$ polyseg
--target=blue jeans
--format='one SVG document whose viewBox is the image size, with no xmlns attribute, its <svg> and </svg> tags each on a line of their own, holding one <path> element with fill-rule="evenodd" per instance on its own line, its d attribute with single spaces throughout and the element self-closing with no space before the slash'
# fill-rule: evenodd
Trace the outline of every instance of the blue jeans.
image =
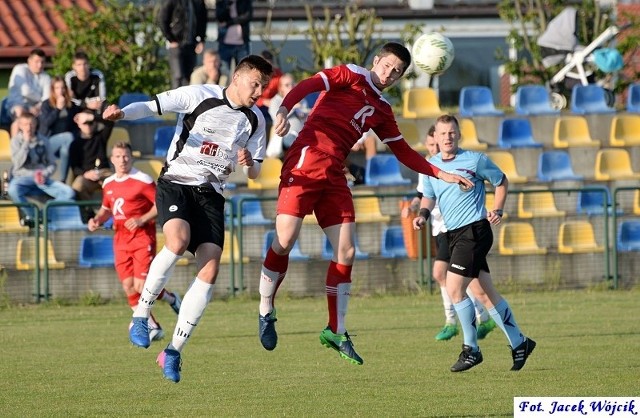
<svg viewBox="0 0 640 418">
<path fill-rule="evenodd" d="M 74 138 L 71 132 L 61 132 L 63 133 L 56 134 L 49 137 L 49 146 L 53 153 L 59 155 L 59 168 L 61 175 L 61 181 L 65 184 L 69 168 L 69 148 L 74 139 Z"/>
<path fill-rule="evenodd" d="M 28 203 L 27 196 L 49 196 L 58 201 L 73 201 L 75 197 L 75 191 L 69 186 L 61 182 L 47 178 L 44 184 L 37 184 L 33 176 L 14 176 L 9 183 L 8 192 L 11 199 L 16 203 Z M 28 207 L 21 208 L 25 216 L 33 218 L 33 208 Z"/>
<path fill-rule="evenodd" d="M 220 56 L 221 61 L 225 62 L 229 71 L 232 67 L 231 64 L 231 60 L 234 59 L 236 67 L 239 61 L 250 54 L 249 44 L 237 45 L 223 44 L 225 43 L 220 42 L 218 47 L 218 51 Z"/>
</svg>

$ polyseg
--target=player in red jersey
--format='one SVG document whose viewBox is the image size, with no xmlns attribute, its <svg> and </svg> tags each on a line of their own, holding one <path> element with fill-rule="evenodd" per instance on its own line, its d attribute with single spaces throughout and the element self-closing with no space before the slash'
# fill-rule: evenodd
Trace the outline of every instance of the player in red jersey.
<svg viewBox="0 0 640 418">
<path fill-rule="evenodd" d="M 156 231 L 155 220 L 157 213 L 155 202 L 156 187 L 152 177 L 134 168 L 130 143 L 118 142 L 112 148 L 111 161 L 116 173 L 104 180 L 102 207 L 95 216 L 88 221 L 88 231 L 96 231 L 113 215 L 115 269 L 131 308 L 136 308 L 152 260 L 156 253 Z M 160 299 L 167 301 L 178 315 L 181 301 L 177 294 L 163 290 Z M 154 317 L 150 322 L 149 332 L 151 340 L 163 339 L 164 333 Z"/>
<path fill-rule="evenodd" d="M 328 327 L 319 334 L 322 344 L 337 351 L 344 358 L 360 366 L 364 361 L 355 351 L 344 324 L 351 284 L 351 273 L 355 250 L 354 245 L 355 217 L 353 201 L 343 170 L 345 160 L 353 145 L 371 128 L 402 163 L 417 172 L 470 187 L 471 183 L 463 177 L 445 172 L 432 165 L 406 143 L 397 126 L 391 106 L 381 95 L 382 90 L 393 85 L 405 72 L 411 62 L 410 52 L 401 44 L 391 42 L 384 45 L 374 58 L 371 70 L 350 64 L 324 70 L 296 85 L 285 98 L 273 125 L 276 130 L 288 130 L 287 115 L 292 107 L 310 93 L 322 91 L 303 128 L 287 153 L 282 169 L 276 220 L 276 235 L 263 263 L 259 288 L 261 299 L 259 309 L 259 335 L 263 348 L 273 350 L 278 342 L 275 328 L 276 314 L 274 307 L 274 297 L 287 271 L 289 253 L 298 237 L 304 216 L 314 212 L 334 251 L 326 277 L 326 289 L 329 317 Z"/>
</svg>

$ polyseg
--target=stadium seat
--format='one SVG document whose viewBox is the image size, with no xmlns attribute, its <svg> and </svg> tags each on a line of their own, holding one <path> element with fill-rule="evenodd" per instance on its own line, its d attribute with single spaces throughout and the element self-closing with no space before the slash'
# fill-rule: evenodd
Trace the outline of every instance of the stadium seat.
<svg viewBox="0 0 640 418">
<path fill-rule="evenodd" d="M 640 215 L 640 190 L 636 190 L 634 193 L 633 202 L 633 214 L 636 215 Z"/>
<path fill-rule="evenodd" d="M 332 259 L 333 255 L 333 250 L 330 242 L 325 235 L 323 235 L 322 258 L 328 260 Z M 354 237 L 355 243 L 355 259 L 369 259 L 369 254 L 362 251 L 359 247 L 357 236 Z"/>
<path fill-rule="evenodd" d="M 528 180 L 526 176 L 521 176 L 517 171 L 514 156 L 510 152 L 506 151 L 492 151 L 487 153 L 487 155 L 491 161 L 495 163 L 504 173 L 507 177 L 510 183 L 526 183 Z"/>
<path fill-rule="evenodd" d="M 605 89 L 599 85 L 593 84 L 586 85 L 576 84 L 572 89 L 570 109 L 572 113 L 581 115 L 590 114 L 602 114 L 615 113 L 616 109 L 608 106 Z"/>
<path fill-rule="evenodd" d="M 598 190 L 583 190 L 578 192 L 577 204 L 576 209 L 577 214 L 594 216 L 592 215 L 604 215 L 605 206 L 610 215 L 612 212 L 611 194 L 607 188 L 606 195 L 606 203 L 605 200 L 605 192 Z M 617 215 L 622 215 L 623 211 L 620 207 L 616 212 Z"/>
<path fill-rule="evenodd" d="M 599 140 L 592 139 L 589 129 L 587 121 L 583 116 L 561 116 L 556 119 L 554 130 L 553 144 L 555 148 L 582 147 L 600 147 L 601 143 Z"/>
<path fill-rule="evenodd" d="M 487 143 L 480 142 L 477 132 L 475 124 L 472 119 L 464 118 L 459 120 L 461 138 L 459 142 L 459 147 L 469 150 L 478 151 L 485 151 L 488 147 Z"/>
<path fill-rule="evenodd" d="M 118 100 L 118 107 L 121 109 L 130 104 L 136 102 L 141 102 L 150 101 L 151 97 L 146 94 L 138 92 L 128 92 L 121 95 Z M 123 120 L 119 121 L 120 124 L 129 125 L 141 124 L 150 123 L 156 123 L 160 124 L 164 123 L 160 117 L 154 116 L 147 117 L 135 120 Z"/>
<path fill-rule="evenodd" d="M 408 185 L 412 181 L 401 176 L 400 164 L 394 154 L 377 154 L 366 160 L 365 176 L 365 180 L 364 184 L 368 186 L 387 186 Z"/>
<path fill-rule="evenodd" d="M 79 206 L 72 205 L 68 206 L 49 206 L 46 211 L 48 231 L 74 230 L 87 230 L 87 225 L 82 220 L 81 211 Z"/>
<path fill-rule="evenodd" d="M 268 225 L 273 223 L 274 221 L 265 217 L 262 210 L 261 202 L 258 200 L 247 200 L 245 199 L 257 197 L 257 195 L 248 193 L 243 193 L 239 194 L 235 194 L 230 197 L 231 202 L 234 206 L 234 213 L 237 218 L 242 212 L 242 225 Z M 242 209 L 239 206 L 241 198 L 246 200 L 242 200 Z"/>
<path fill-rule="evenodd" d="M 560 110 L 555 109 L 551 106 L 551 102 L 549 93 L 545 87 L 540 85 L 522 85 L 517 88 L 515 98 L 515 110 L 517 114 L 529 116 L 546 115 L 555 115 L 560 114 Z"/>
<path fill-rule="evenodd" d="M 618 251 L 626 252 L 635 251 L 640 251 L 640 220 L 628 220 L 620 223 L 617 236 L 617 247 Z"/>
<path fill-rule="evenodd" d="M 500 230 L 499 237 L 499 253 L 502 255 L 524 255 L 547 254 L 547 249 L 538 246 L 533 226 L 529 223 L 525 222 L 511 222 L 503 224 Z"/>
<path fill-rule="evenodd" d="M 225 232 L 225 245 L 220 260 L 220 264 L 231 264 L 231 248 L 233 248 L 233 260 L 235 264 L 242 262 L 244 264 L 249 263 L 249 257 L 244 256 L 240 260 L 240 248 L 237 236 L 234 234 L 232 241 L 230 233 L 227 229 Z"/>
<path fill-rule="evenodd" d="M 383 229 L 381 243 L 381 256 L 387 258 L 406 258 L 408 255 L 404 241 L 402 227 L 400 226 L 388 226 Z"/>
<path fill-rule="evenodd" d="M 154 156 L 159 157 L 167 157 L 167 153 L 175 132 L 175 126 L 158 126 L 155 131 L 154 136 Z"/>
<path fill-rule="evenodd" d="M 36 251 L 35 246 L 35 237 L 20 238 L 17 243 L 16 262 L 16 270 L 33 270 L 35 266 Z M 47 253 L 47 267 L 50 269 L 65 269 L 65 263 L 56 259 L 53 246 L 52 241 L 48 238 L 46 251 Z M 40 236 L 39 241 L 40 245 L 39 250 L 39 268 L 45 268 L 45 255 L 44 238 Z"/>
<path fill-rule="evenodd" d="M 289 259 L 295 261 L 306 261 L 310 259 L 309 255 L 303 253 L 301 249 L 298 241 L 296 241 L 289 255 Z M 269 230 L 264 235 L 263 245 L 262 258 L 266 257 L 267 252 L 271 245 L 275 236 L 275 230 Z"/>
<path fill-rule="evenodd" d="M 309 94 L 303 99 L 306 101 L 306 102 L 309 109 L 312 109 L 315 104 L 315 103 L 319 97 L 320 93 L 321 92 L 314 92 Z"/>
<path fill-rule="evenodd" d="M 504 118 L 499 125 L 497 144 L 500 148 L 508 149 L 513 148 L 527 148 L 525 147 L 539 148 L 543 147 L 543 144 L 538 142 L 533 138 L 532 127 L 528 119 L 524 118 Z"/>
<path fill-rule="evenodd" d="M 20 224 L 20 214 L 18 208 L 14 206 L 6 206 L 2 205 L 4 206 L 0 206 L 0 233 L 5 232 L 10 233 L 15 232 L 19 233 L 28 232 L 29 228 Z"/>
<path fill-rule="evenodd" d="M 129 133 L 127 129 L 122 127 L 115 126 L 112 130 L 111 134 L 107 143 L 107 151 L 110 156 L 113 146 L 118 142 L 125 142 L 131 144 Z M 140 158 L 142 153 L 138 150 L 132 150 L 132 156 L 136 158 Z"/>
<path fill-rule="evenodd" d="M 527 219 L 545 217 L 561 217 L 566 215 L 565 211 L 558 210 L 556 206 L 553 193 L 548 191 L 539 191 L 541 192 L 529 193 L 519 193 L 517 205 L 518 215 L 519 218 Z"/>
<path fill-rule="evenodd" d="M 164 165 L 162 161 L 154 159 L 140 159 L 134 161 L 134 167 L 150 176 L 156 181 L 159 177 L 161 172 Z"/>
<path fill-rule="evenodd" d="M 282 167 L 282 161 L 277 158 L 265 158 L 262 163 L 261 172 L 257 179 L 248 179 L 247 186 L 250 189 L 278 189 Z"/>
<path fill-rule="evenodd" d="M 628 91 L 627 100 L 627 104 L 626 108 L 627 112 L 636 113 L 640 113 L 640 83 L 630 84 Z"/>
<path fill-rule="evenodd" d="M 89 268 L 108 267 L 113 268 L 114 264 L 113 236 L 109 235 L 88 235 L 83 237 L 80 242 L 80 246 L 78 263 L 79 267 Z"/>
<path fill-rule="evenodd" d="M 589 221 L 579 221 L 568 221 L 564 222 L 560 225 L 558 237 L 558 253 L 563 254 L 591 253 L 598 252 L 603 252 L 605 248 L 596 243 L 593 227 Z"/>
<path fill-rule="evenodd" d="M 595 168 L 595 180 L 603 181 L 616 180 L 627 180 L 640 179 L 640 173 L 634 172 L 631 165 L 630 154 L 626 149 L 604 149 L 598 151 L 596 155 Z"/>
<path fill-rule="evenodd" d="M 353 197 L 356 219 L 356 223 L 371 223 L 388 222 L 391 216 L 382 214 L 379 199 L 378 197 L 374 195 L 361 197 L 362 195 L 355 194 Z"/>
<path fill-rule="evenodd" d="M 490 88 L 485 86 L 466 86 L 461 89 L 459 99 L 459 112 L 461 117 L 492 116 L 503 116 L 504 112 L 497 109 L 495 107 L 492 93 Z"/>
<path fill-rule="evenodd" d="M 436 91 L 434 89 L 426 87 L 420 88 L 412 88 L 408 89 L 403 92 L 403 118 L 412 119 L 428 118 L 440 116 L 442 113 Z"/>
<path fill-rule="evenodd" d="M 415 150 L 419 152 L 426 152 L 426 147 L 421 139 L 418 128 L 417 124 L 412 120 L 397 120 L 398 128 L 408 144 Z"/>
<path fill-rule="evenodd" d="M 0 161 L 11 161 L 10 135 L 8 131 L 4 129 L 0 129 Z"/>
<path fill-rule="evenodd" d="M 584 176 L 578 175 L 574 172 L 572 165 L 571 157 L 568 152 L 561 150 L 556 150 L 554 151 L 545 151 L 540 154 L 538 161 L 537 176 L 540 181 L 548 182 L 551 181 L 578 181 L 583 179 Z"/>
<path fill-rule="evenodd" d="M 165 236 L 163 232 L 157 231 L 156 234 L 156 254 L 164 247 L 166 240 Z M 189 264 L 189 260 L 195 258 L 187 250 L 183 255 L 176 263 L 176 265 L 181 266 L 185 266 Z"/>
<path fill-rule="evenodd" d="M 619 147 L 630 146 L 636 146 L 640 145 L 640 115 L 618 115 L 614 117 L 611 122 L 610 135 L 610 145 Z"/>
</svg>

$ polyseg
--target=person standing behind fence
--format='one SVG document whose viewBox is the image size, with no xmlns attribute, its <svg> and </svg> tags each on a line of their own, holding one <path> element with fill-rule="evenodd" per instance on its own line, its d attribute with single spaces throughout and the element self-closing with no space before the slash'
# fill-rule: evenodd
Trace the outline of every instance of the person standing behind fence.
<svg viewBox="0 0 640 418">
<path fill-rule="evenodd" d="M 250 23 L 253 18 L 253 9 L 252 0 L 216 0 L 216 19 L 218 26 L 218 49 L 221 59 L 229 69 L 238 64 L 240 60 L 251 53 L 250 46 Z"/>
<path fill-rule="evenodd" d="M 207 12 L 204 0 L 161 0 L 157 14 L 157 22 L 167 42 L 171 87 L 172 89 L 189 84 L 189 80 L 197 62 L 197 55 L 203 52 L 206 35 Z"/>
<path fill-rule="evenodd" d="M 88 221 L 87 228 L 92 232 L 97 230 L 113 216 L 115 269 L 130 306 L 135 311 L 151 263 L 156 253 L 156 227 L 155 220 L 157 213 L 155 201 L 156 185 L 150 176 L 134 168 L 131 145 L 125 142 L 118 142 L 112 147 L 111 160 L 115 173 L 104 180 L 103 189 L 102 205 L 97 214 Z M 163 289 L 158 298 L 167 302 L 177 315 L 180 308 L 181 300 L 178 294 L 167 291 Z M 164 335 L 162 328 L 152 315 L 149 319 L 149 332 L 151 340 L 161 340 Z"/>
<path fill-rule="evenodd" d="M 459 149 L 460 131 L 457 119 L 449 115 L 442 115 L 436 119 L 434 136 L 441 152 L 429 161 L 444 171 L 460 173 L 473 182 L 473 186 L 469 188 L 446 184 L 424 176 L 421 183 L 423 195 L 419 216 L 413 220 L 415 229 L 421 229 L 425 224 L 437 200 L 446 225 L 451 256 L 446 279 L 447 292 L 452 301 L 462 328 L 464 341 L 458 360 L 450 367 L 452 372 L 465 371 L 483 362 L 483 357 L 477 342 L 477 331 L 473 304 L 466 294 L 466 290 L 472 280 L 476 279 L 489 297 L 486 305 L 492 318 L 505 334 L 511 347 L 513 362 L 512 371 L 520 370 L 535 347 L 536 342 L 525 336 L 517 324 L 510 306 L 493 285 L 486 257 L 493 243 L 492 225 L 500 225 L 508 188 L 508 178 L 485 154 Z M 494 209 L 488 212 L 485 208 L 485 181 L 491 182 L 495 189 Z"/>
</svg>

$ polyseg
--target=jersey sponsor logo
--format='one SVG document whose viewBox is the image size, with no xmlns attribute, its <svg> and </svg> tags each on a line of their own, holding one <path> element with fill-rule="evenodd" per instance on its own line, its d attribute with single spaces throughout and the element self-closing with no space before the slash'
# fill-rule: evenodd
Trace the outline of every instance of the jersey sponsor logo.
<svg viewBox="0 0 640 418">
<path fill-rule="evenodd" d="M 203 129 L 206 133 L 213 134 L 217 131 L 216 130 L 209 127 L 203 127 Z"/>
<path fill-rule="evenodd" d="M 116 199 L 113 203 L 112 208 L 112 212 L 114 216 L 114 217 L 121 216 L 125 216 L 123 209 L 125 202 L 124 198 L 121 198 L 121 197 Z"/>
<path fill-rule="evenodd" d="M 363 128 L 366 122 L 366 118 L 373 115 L 375 111 L 374 107 L 370 105 L 365 105 L 356 113 L 351 121 L 351 125 L 357 130 L 359 134 L 362 134 Z"/>
<path fill-rule="evenodd" d="M 200 153 L 206 155 L 212 156 L 216 156 L 219 146 L 213 142 L 203 141 L 202 145 L 200 149 Z"/>
<path fill-rule="evenodd" d="M 177 205 L 172 205 L 169 207 L 169 211 L 172 212 L 174 212 L 178 210 L 178 209 Z"/>
</svg>

